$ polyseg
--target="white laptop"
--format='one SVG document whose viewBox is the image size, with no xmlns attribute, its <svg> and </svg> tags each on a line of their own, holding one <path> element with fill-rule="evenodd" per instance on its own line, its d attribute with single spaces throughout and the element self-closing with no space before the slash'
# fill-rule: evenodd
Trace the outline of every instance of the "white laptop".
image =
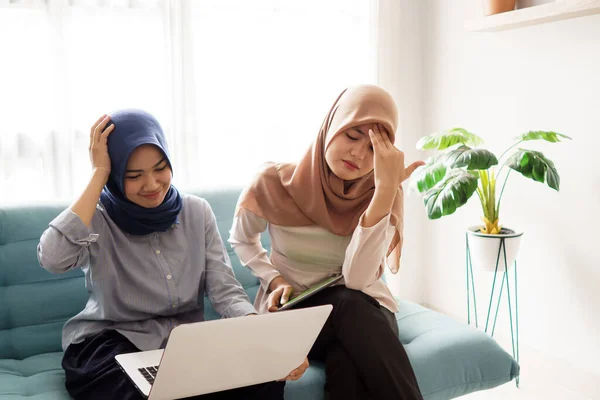
<svg viewBox="0 0 600 400">
<path fill-rule="evenodd" d="M 114 358 L 142 394 L 152 400 L 175 399 L 215 392 L 282 379 L 302 364 L 332 310 L 331 304 L 321 306 L 253 316 L 223 319 L 180 325 L 172 329 L 165 349 L 118 355 Z"/>
</svg>

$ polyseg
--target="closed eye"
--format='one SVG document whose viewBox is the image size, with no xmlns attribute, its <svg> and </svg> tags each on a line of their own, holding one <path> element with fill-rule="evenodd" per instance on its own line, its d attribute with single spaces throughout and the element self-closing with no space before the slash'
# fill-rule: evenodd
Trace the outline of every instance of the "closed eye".
<svg viewBox="0 0 600 400">
<path fill-rule="evenodd" d="M 351 140 L 353 141 L 357 141 L 360 139 L 355 137 L 354 137 L 347 133 L 346 132 L 346 136 Z"/>
</svg>

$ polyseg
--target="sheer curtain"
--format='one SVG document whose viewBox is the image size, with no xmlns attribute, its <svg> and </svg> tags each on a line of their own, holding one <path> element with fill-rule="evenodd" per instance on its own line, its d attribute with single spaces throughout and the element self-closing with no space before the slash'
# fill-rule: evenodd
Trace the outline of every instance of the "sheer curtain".
<svg viewBox="0 0 600 400">
<path fill-rule="evenodd" d="M 166 130 L 174 164 L 174 181 L 181 189 L 244 186 L 265 161 L 293 161 L 299 158 L 316 135 L 323 118 L 339 92 L 352 83 L 376 83 L 376 0 L 119 0 L 0 0 L 0 108 L 3 117 L 0 126 L 0 203 L 42 202 L 73 199 L 86 185 L 90 170 L 87 149 L 90 125 L 102 114 L 121 108 L 142 108 L 154 114 Z"/>
</svg>

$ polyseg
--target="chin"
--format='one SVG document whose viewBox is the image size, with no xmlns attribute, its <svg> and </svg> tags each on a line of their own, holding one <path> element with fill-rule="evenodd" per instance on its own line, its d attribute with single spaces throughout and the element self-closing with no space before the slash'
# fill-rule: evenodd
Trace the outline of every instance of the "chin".
<svg viewBox="0 0 600 400">
<path fill-rule="evenodd" d="M 339 178 L 343 180 L 350 180 L 357 179 L 351 175 L 354 175 L 348 172 L 350 171 L 343 170 L 335 171 L 337 170 L 332 170 L 332 173 Z"/>
</svg>

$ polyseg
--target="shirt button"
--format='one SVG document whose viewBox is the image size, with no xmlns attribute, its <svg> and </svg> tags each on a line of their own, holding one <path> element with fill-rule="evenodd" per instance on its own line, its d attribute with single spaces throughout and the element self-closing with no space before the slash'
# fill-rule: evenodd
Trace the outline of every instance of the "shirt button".
<svg viewBox="0 0 600 400">
<path fill-rule="evenodd" d="M 169 280 L 173 279 L 172 278 L 172 275 L 168 274 L 167 276 L 166 274 L 166 278 Z"/>
<path fill-rule="evenodd" d="M 160 254 L 160 250 L 155 250 L 156 255 L 157 254 Z"/>
</svg>

